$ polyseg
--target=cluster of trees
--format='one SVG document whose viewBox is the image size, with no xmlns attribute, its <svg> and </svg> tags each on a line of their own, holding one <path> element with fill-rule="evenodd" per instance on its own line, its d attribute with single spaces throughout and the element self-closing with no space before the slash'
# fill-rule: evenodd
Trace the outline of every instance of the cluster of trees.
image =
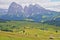
<svg viewBox="0 0 60 40">
<path fill-rule="evenodd" d="M 16 32 L 23 31 L 21 32 L 25 33 L 25 29 L 24 31 L 25 27 L 23 27 L 23 30 L 21 27 L 13 25 L 14 26 L 10 25 L 6 24 L 8 25 L 3 26 L 5 25 L 0 25 L 0 29 L 1 31 L 12 32 Z"/>
<path fill-rule="evenodd" d="M 6 26 L 0 25 L 0 30 L 3 31 L 9 32 L 13 32 L 13 30 L 16 26 L 4 25 Z"/>
</svg>

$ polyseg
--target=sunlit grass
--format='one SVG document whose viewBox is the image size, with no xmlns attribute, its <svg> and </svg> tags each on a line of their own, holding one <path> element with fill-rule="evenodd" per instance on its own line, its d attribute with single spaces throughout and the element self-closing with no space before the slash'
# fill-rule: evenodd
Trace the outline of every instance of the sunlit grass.
<svg viewBox="0 0 60 40">
<path fill-rule="evenodd" d="M 57 27 L 53 25 L 43 24 L 42 23 L 36 23 L 36 22 L 28 22 L 28 21 L 8 21 L 5 23 L 2 22 L 2 23 L 0 23 L 0 28 L 2 26 L 3 29 L 8 29 L 8 30 L 12 30 L 13 32 L 0 31 L 0 40 L 60 40 L 60 27 Z M 58 32 L 56 32 L 56 29 Z M 50 39 L 52 37 L 53 39 Z M 14 27 L 13 26 L 14 26 Z M 12 27 L 13 27 L 13 28 Z"/>
<path fill-rule="evenodd" d="M 20 32 L 16 33 L 12 32 L 0 32 L 0 40 L 51 40 L 49 39 L 51 35 L 53 38 L 54 36 L 53 40 L 60 40 L 60 32 L 56 33 L 55 31 L 49 31 L 43 30 L 45 31 L 38 29 L 25 29 L 25 33 L 21 32 L 20 34 Z"/>
</svg>

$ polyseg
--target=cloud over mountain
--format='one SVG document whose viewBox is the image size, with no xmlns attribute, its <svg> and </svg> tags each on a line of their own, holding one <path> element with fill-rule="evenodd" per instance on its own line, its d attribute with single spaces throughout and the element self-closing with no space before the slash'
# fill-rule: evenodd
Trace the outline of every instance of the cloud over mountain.
<svg viewBox="0 0 60 40">
<path fill-rule="evenodd" d="M 60 1 L 56 0 L 31 0 L 33 1 L 29 0 L 30 1 L 26 0 L 0 0 L 0 8 L 8 8 L 9 5 L 13 2 L 15 2 L 22 5 L 22 6 L 26 5 L 33 4 L 33 3 L 38 4 L 47 9 L 58 11 L 60 11 L 57 6 L 55 9 L 53 6 L 55 6 L 60 5 Z M 53 8 L 51 8 L 52 6 Z M 56 2 L 55 3 L 55 1 L 56 1 Z"/>
</svg>

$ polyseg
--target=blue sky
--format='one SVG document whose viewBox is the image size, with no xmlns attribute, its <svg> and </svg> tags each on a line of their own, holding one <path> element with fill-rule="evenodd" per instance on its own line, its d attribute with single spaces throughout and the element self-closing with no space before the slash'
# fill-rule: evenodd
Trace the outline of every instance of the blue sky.
<svg viewBox="0 0 60 40">
<path fill-rule="evenodd" d="M 59 2 L 60 0 L 51 0 L 51 2 Z"/>
<path fill-rule="evenodd" d="M 15 2 L 23 6 L 27 5 L 28 6 L 30 4 L 38 4 L 43 7 L 50 10 L 60 11 L 60 0 L 0 0 L 0 8 L 2 8 L 7 9 L 12 2 Z"/>
</svg>

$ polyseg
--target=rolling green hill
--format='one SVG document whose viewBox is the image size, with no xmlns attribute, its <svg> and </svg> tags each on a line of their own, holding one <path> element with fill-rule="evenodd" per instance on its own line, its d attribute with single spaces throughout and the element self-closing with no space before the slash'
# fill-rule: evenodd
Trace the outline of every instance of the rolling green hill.
<svg viewBox="0 0 60 40">
<path fill-rule="evenodd" d="M 24 33 L 21 31 L 17 33 L 15 32 L 0 32 L 0 40 L 60 40 L 60 32 L 57 33 L 53 31 L 45 31 L 38 29 L 25 29 L 25 33 Z"/>
<path fill-rule="evenodd" d="M 60 40 L 60 27 L 57 26 L 57 27 L 53 25 L 44 24 L 35 22 L 21 21 L 7 21 L 5 22 L 0 22 L 0 40 Z"/>
</svg>

